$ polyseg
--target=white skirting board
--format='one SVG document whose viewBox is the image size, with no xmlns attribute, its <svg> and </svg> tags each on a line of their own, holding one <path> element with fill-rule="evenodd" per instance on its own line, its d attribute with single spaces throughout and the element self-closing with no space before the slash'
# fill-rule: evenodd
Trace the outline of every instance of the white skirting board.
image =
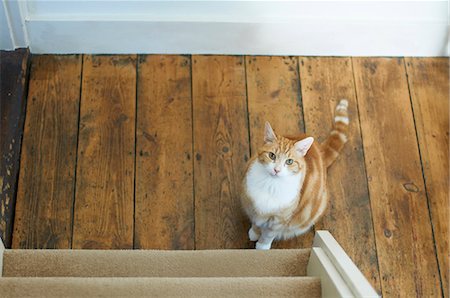
<svg viewBox="0 0 450 298">
<path fill-rule="evenodd" d="M 184 54 L 214 54 L 350 56 L 448 56 L 448 2 L 441 0 L 398 1 L 256 1 L 185 1 L 181 0 L 167 1 L 94 1 L 69 0 L 49 1 L 43 0 L 21 1 L 22 5 L 7 4 L 12 0 L 2 0 L 8 9 L 10 28 L 15 41 L 15 47 L 22 46 L 24 41 L 33 53 L 94 53 L 98 54 L 141 53 Z M 18 16 L 22 18 L 21 22 L 17 21 Z"/>
<path fill-rule="evenodd" d="M 262 55 L 306 55 L 319 56 L 323 55 L 344 56 L 420 56 L 428 53 L 432 56 L 443 56 L 447 50 L 440 40 L 427 41 L 432 32 L 445 36 L 446 32 L 436 25 L 406 25 L 362 24 L 358 25 L 341 23 L 329 24 L 249 23 L 197 22 L 111 21 L 33 21 L 28 24 L 30 36 L 30 45 L 32 53 L 140 53 L 191 54 L 239 54 Z"/>
<path fill-rule="evenodd" d="M 5 250 L 5 247 L 3 241 L 0 236 L 0 277 L 2 277 L 3 273 L 3 254 Z"/>
<path fill-rule="evenodd" d="M 328 231 L 317 231 L 315 236 L 310 258 L 307 269 L 307 276 L 316 276 L 321 278 L 322 292 L 322 297 L 326 298 L 347 297 L 380 297 L 373 288 L 368 281 L 334 238 Z"/>
</svg>

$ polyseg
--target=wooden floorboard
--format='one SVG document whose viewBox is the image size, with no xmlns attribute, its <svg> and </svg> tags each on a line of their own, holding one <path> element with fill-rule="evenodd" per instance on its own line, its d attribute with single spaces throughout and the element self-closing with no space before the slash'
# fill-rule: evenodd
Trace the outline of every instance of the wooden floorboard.
<svg viewBox="0 0 450 298">
<path fill-rule="evenodd" d="M 240 203 L 240 192 L 242 179 L 249 156 L 249 148 L 245 80 L 245 71 L 244 58 L 236 56 L 192 56 L 192 63 L 194 155 L 195 155 L 194 166 L 195 219 L 196 249 L 240 248 L 249 247 L 246 231 L 249 227 L 248 221 L 244 215 Z"/>
<path fill-rule="evenodd" d="M 259 147 L 263 145 L 264 127 L 265 121 L 269 121 L 277 134 L 286 135 L 297 135 L 304 132 L 304 126 L 300 88 L 298 69 L 298 61 L 296 57 L 246 56 L 246 63 L 248 102 L 251 148 L 252 155 L 256 154 Z M 313 230 L 299 237 L 274 243 L 273 248 L 282 248 L 311 247 L 313 238 Z"/>
<path fill-rule="evenodd" d="M 328 174 L 329 208 L 326 215 L 314 228 L 330 230 L 375 288 L 385 297 L 439 297 L 448 291 L 448 172 L 448 115 L 448 58 L 336 58 L 244 56 L 118 55 L 47 55 L 33 57 L 20 162 L 12 246 L 16 248 L 83 248 L 126 249 L 130 248 L 187 249 L 250 248 L 255 246 L 247 237 L 249 223 L 240 206 L 240 192 L 247 161 L 262 143 L 264 122 L 268 119 L 279 134 L 297 134 L 305 131 L 323 142 L 331 129 L 334 109 L 339 98 L 348 98 L 351 123 L 348 143 Z M 5 202 L 7 192 L 11 204 L 14 198 L 12 182 L 5 185 L 4 171 L 12 171 L 4 161 L 6 150 L 18 150 L 21 144 L 4 142 L 5 128 L 1 122 L 3 186 L 0 199 Z M 274 248 L 311 247 L 314 232 L 293 240 L 275 243 Z M 11 217 L 6 216 L 0 202 L 0 231 L 12 226 Z M 2 81 L 2 116 L 13 113 L 4 109 L 5 82 Z M 25 68 L 18 67 L 19 77 L 25 79 Z M 25 107 L 19 105 L 10 107 L 21 114 Z"/>
<path fill-rule="evenodd" d="M 193 178 L 191 76 L 190 57 L 181 56 L 152 55 L 140 57 L 139 61 L 137 118 L 136 181 L 135 248 L 169 249 L 193 249 L 195 237 L 194 230 L 194 211 Z"/>
<path fill-rule="evenodd" d="M 449 95 L 449 58 L 406 58 L 406 63 L 413 109 L 424 173 L 436 245 L 443 288 L 445 297 L 449 297 L 449 223 Z"/>
<path fill-rule="evenodd" d="M 29 88 L 27 110 L 22 149 L 21 163 L 14 228 L 13 248 L 70 248 L 71 242 L 72 209 L 74 196 L 74 183 L 80 95 L 81 69 L 81 56 L 77 55 L 67 56 L 35 56 L 32 60 Z"/>
<path fill-rule="evenodd" d="M 375 234 L 381 278 L 382 293 L 384 297 L 439 297 L 441 293 L 431 227 L 417 141 L 404 64 L 402 58 L 353 58 L 354 69 L 364 148 Z"/>
<path fill-rule="evenodd" d="M 335 108 L 340 99 L 346 98 L 349 103 L 349 114 L 350 122 L 348 136 L 348 141 L 339 157 L 329 169 L 327 183 L 330 202 L 326 216 L 315 226 L 316 230 L 329 230 L 377 291 L 381 292 L 378 266 L 368 189 L 359 121 L 351 58 L 307 58 L 299 57 L 300 73 L 306 132 L 316 137 L 317 142 L 323 142 L 332 130 Z"/>
<path fill-rule="evenodd" d="M 136 93 L 136 55 L 106 56 L 94 56 L 86 55 L 83 62 L 83 71 L 79 137 L 73 234 L 73 248 L 110 249 L 124 249 L 133 247 L 134 207 L 135 131 Z"/>
<path fill-rule="evenodd" d="M 17 190 L 21 144 L 25 117 L 27 93 L 28 68 L 30 57 L 29 51 L 25 49 L 13 51 L 0 51 L 0 236 L 7 248 L 11 248 L 12 238 L 15 202 Z"/>
</svg>

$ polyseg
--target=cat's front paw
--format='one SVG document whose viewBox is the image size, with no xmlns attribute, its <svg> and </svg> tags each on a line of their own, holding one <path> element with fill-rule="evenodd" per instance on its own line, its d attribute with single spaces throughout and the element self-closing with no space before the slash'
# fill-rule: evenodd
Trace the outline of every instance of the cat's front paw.
<svg viewBox="0 0 450 298">
<path fill-rule="evenodd" d="M 258 242 L 257 241 L 255 248 L 258 250 L 270 250 L 271 246 L 270 242 L 269 244 L 266 244 Z"/>
<path fill-rule="evenodd" d="M 249 229 L 248 234 L 250 241 L 258 241 L 260 237 L 260 233 L 255 232 L 255 231 L 252 226 L 252 228 Z"/>
</svg>

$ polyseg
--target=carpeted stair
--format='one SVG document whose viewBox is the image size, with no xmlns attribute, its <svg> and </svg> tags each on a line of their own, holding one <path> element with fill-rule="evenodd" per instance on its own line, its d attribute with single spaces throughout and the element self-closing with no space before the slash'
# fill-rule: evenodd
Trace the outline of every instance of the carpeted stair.
<svg viewBox="0 0 450 298">
<path fill-rule="evenodd" d="M 166 251 L 146 250 L 3 250 L 3 275 L 0 279 L 0 297 L 174 297 L 306 297 L 310 298 L 321 297 L 321 285 L 319 277 L 307 277 L 306 272 L 311 249 L 292 249 L 290 250 L 271 250 L 267 251 L 245 250 Z"/>
</svg>

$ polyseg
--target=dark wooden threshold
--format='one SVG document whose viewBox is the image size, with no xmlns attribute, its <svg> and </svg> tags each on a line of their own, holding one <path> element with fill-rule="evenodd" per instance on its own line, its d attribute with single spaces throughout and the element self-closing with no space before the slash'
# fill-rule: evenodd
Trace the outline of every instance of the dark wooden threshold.
<svg viewBox="0 0 450 298">
<path fill-rule="evenodd" d="M 21 144 L 26 108 L 30 54 L 28 49 L 20 49 L 13 51 L 0 51 L 0 113 L 1 117 L 0 122 L 0 156 L 1 160 L 0 165 L 0 235 L 4 243 L 7 248 L 11 247 L 12 234 L 13 228 L 15 203 L 19 169 Z"/>
</svg>

